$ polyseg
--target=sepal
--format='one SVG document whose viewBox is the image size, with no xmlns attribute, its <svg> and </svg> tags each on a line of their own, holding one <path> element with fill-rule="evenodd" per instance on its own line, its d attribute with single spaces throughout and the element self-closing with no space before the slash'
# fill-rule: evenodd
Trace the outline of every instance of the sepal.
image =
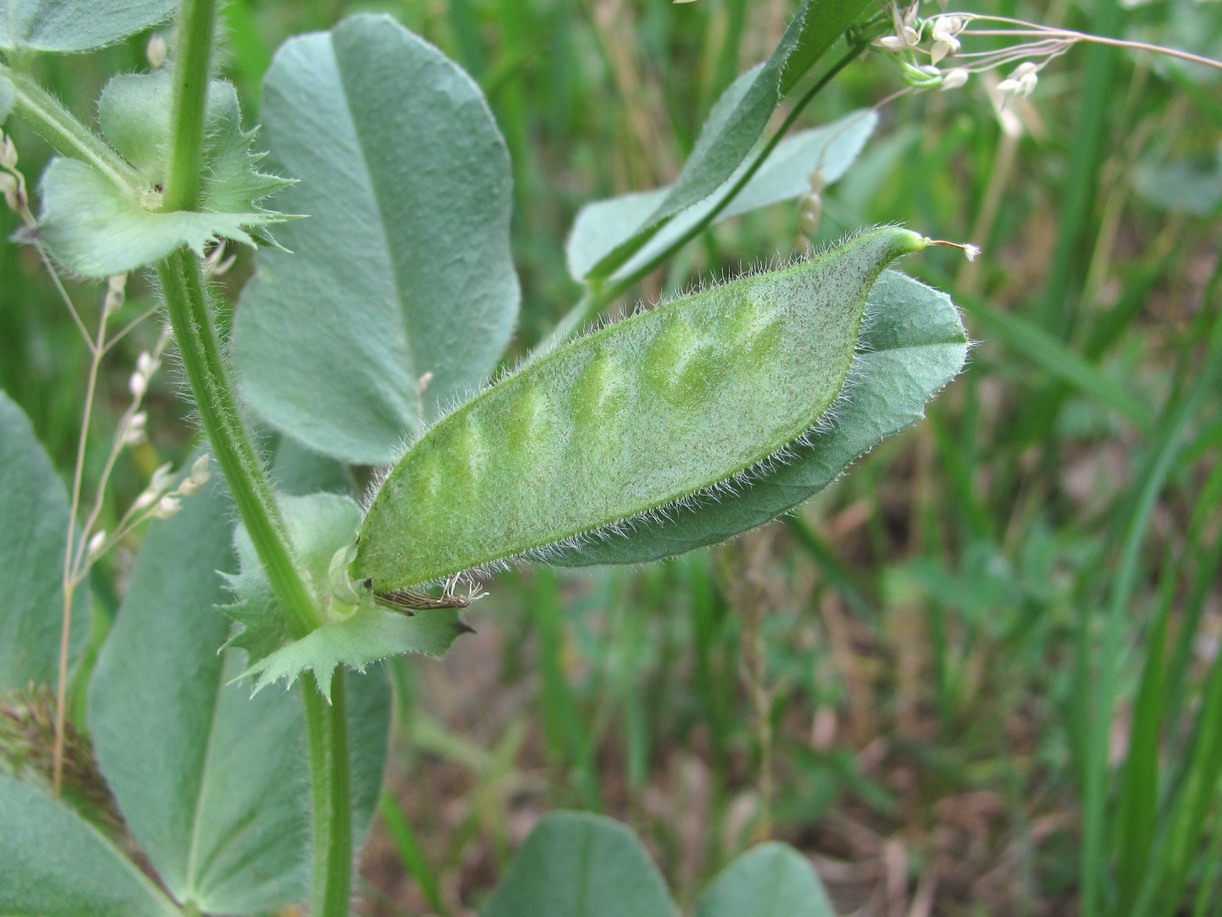
<svg viewBox="0 0 1222 917">
<path fill-rule="evenodd" d="M 363 672 L 369 664 L 394 655 L 413 652 L 441 657 L 455 638 L 471 629 L 458 618 L 457 608 L 432 608 L 413 614 L 384 607 L 367 584 L 350 582 L 346 571 L 355 551 L 355 537 L 362 517 L 358 504 L 344 496 L 321 493 L 303 497 L 281 497 L 280 504 L 300 572 L 315 601 L 322 624 L 301 639 L 292 640 L 285 624 L 286 616 L 269 583 L 246 529 L 239 527 L 235 539 L 240 572 L 225 577 L 237 600 L 224 609 L 241 627 L 225 645 L 246 650 L 249 662 L 241 677 L 253 676 L 255 692 L 281 678 L 290 686 L 306 669 L 313 672 L 324 695 L 329 699 L 333 671 L 340 664 Z"/>
<path fill-rule="evenodd" d="M 162 259 L 184 244 L 202 257 L 208 245 L 224 240 L 250 245 L 275 244 L 267 227 L 288 217 L 260 206 L 261 201 L 293 181 L 258 171 L 264 154 L 251 149 L 256 132 L 242 130 L 239 102 L 232 84 L 213 80 L 209 88 L 204 159 L 205 172 L 200 208 L 192 211 L 167 211 L 160 208 L 169 171 L 171 84 L 168 72 L 116 76 L 105 86 L 99 102 L 99 123 L 106 140 L 134 166 L 144 183 L 140 189 L 120 186 L 84 162 L 59 156 L 51 161 L 40 180 L 42 208 L 36 233 L 63 265 L 82 277 L 104 277 L 128 271 Z"/>
</svg>

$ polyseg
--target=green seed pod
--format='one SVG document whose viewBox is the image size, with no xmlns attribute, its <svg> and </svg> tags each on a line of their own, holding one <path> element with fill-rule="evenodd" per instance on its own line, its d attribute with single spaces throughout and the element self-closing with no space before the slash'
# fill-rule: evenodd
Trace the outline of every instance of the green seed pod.
<svg viewBox="0 0 1222 917">
<path fill-rule="evenodd" d="M 923 249 L 931 241 L 911 231 L 889 225 L 867 231 L 812 259 L 696 292 L 581 337 L 530 362 L 437 422 L 413 445 L 383 481 L 362 524 L 352 574 L 380 593 L 432 582 L 521 556 L 545 557 L 549 547 L 592 534 L 604 534 L 642 517 L 663 516 L 693 498 L 726 489 L 762 470 L 805 437 L 828 427 L 831 409 L 844 388 L 859 337 L 867 293 L 883 269 L 901 255 Z"/>
</svg>

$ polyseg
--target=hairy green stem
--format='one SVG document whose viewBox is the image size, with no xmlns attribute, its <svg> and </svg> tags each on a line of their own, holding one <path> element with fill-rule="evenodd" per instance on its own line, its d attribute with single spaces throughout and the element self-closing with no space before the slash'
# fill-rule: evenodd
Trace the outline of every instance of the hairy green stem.
<svg viewBox="0 0 1222 917">
<path fill-rule="evenodd" d="M 264 468 L 241 421 L 207 301 L 198 260 L 182 248 L 158 267 L 163 294 L 184 366 L 203 425 L 241 517 L 270 582 L 285 609 L 289 634 L 298 639 L 319 626 L 318 611 L 292 558 L 285 530 Z M 311 778 L 314 864 L 313 913 L 325 917 L 344 917 L 348 912 L 352 849 L 348 756 L 342 671 L 333 680 L 331 705 L 327 704 L 314 678 L 302 679 Z"/>
<path fill-rule="evenodd" d="M 313 832 L 313 864 L 312 913 L 329 917 L 340 917 L 349 913 L 353 840 L 352 835 L 349 760 L 346 716 L 346 674 L 342 666 L 333 673 L 331 688 L 331 705 L 327 704 L 314 679 L 306 679 L 304 696 L 307 723 L 321 723 L 322 729 L 310 728 L 308 740 L 312 779 L 311 784 Z"/>
<path fill-rule="evenodd" d="M 601 311 L 634 284 L 672 256 L 685 245 L 706 230 L 720 213 L 730 204 L 762 166 L 805 108 L 834 77 L 866 49 L 866 42 L 853 42 L 846 53 L 822 75 L 794 105 L 780 126 L 760 149 L 744 172 L 720 197 L 704 218 L 645 264 L 620 278 L 609 277 L 592 279 L 587 282 L 587 292 L 535 350 L 534 355 L 541 354 L 580 331 L 582 327 L 592 322 Z M 620 263 L 610 267 L 608 272 L 613 272 L 635 254 L 635 250 L 625 254 Z M 664 223 L 658 223 L 658 230 Z"/>
<path fill-rule="evenodd" d="M 185 249 L 180 249 L 158 266 L 162 292 L 185 371 L 200 417 L 239 513 L 275 591 L 287 608 L 289 633 L 296 639 L 306 635 L 322 623 L 312 598 L 293 561 L 285 528 L 266 471 L 241 419 L 209 305 L 199 262 Z"/>
<path fill-rule="evenodd" d="M 214 37 L 217 0 L 181 0 L 179 16 L 179 44 L 177 58 L 173 70 L 173 81 L 170 164 L 163 204 L 163 210 L 198 210 L 202 186 L 203 145 L 207 97 Z"/>
<path fill-rule="evenodd" d="M 286 617 L 287 632 L 297 640 L 321 625 L 320 613 L 294 560 L 288 536 L 264 464 L 241 418 L 234 387 L 226 366 L 199 260 L 182 248 L 158 265 L 162 292 L 184 368 L 201 420 L 242 521 Z M 352 838 L 345 682 L 341 671 L 332 678 L 332 702 L 328 704 L 315 678 L 302 679 L 312 799 L 312 839 L 314 863 L 311 912 L 317 917 L 347 917 L 352 867 Z M 206 99 L 215 24 L 216 0 L 183 0 L 180 13 L 180 53 L 175 67 L 171 117 L 171 168 L 163 204 L 169 209 L 198 208 L 201 186 Z"/>
<path fill-rule="evenodd" d="M 37 133 L 41 136 L 60 154 L 87 162 L 117 186 L 133 194 L 138 193 L 145 184 L 138 172 L 99 136 L 87 127 L 52 95 L 29 76 L 0 62 L 0 77 L 7 79 L 14 88 L 14 111 Z"/>
</svg>

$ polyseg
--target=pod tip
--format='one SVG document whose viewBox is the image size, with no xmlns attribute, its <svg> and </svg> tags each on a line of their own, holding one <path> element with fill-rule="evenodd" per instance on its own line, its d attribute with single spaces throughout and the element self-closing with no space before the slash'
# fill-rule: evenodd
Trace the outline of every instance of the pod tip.
<svg viewBox="0 0 1222 917">
<path fill-rule="evenodd" d="M 959 243 L 948 241 L 927 239 L 926 244 L 930 246 L 940 246 L 956 248 L 963 251 L 968 261 L 974 261 L 981 251 L 979 246 L 969 243 Z"/>
</svg>

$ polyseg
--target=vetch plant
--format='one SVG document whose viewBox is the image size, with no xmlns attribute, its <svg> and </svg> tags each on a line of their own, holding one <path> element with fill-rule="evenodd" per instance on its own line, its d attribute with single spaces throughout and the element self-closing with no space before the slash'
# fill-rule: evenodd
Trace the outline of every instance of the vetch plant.
<svg viewBox="0 0 1222 917">
<path fill-rule="evenodd" d="M 865 0 L 804 1 L 769 59 L 736 79 L 714 106 L 688 162 L 670 187 L 593 204 L 580 215 L 565 252 L 583 298 L 519 368 L 483 389 L 512 335 L 520 293 L 507 245 L 510 197 L 508 153 L 477 85 L 435 49 L 385 16 L 353 16 L 330 31 L 287 41 L 267 73 L 260 135 L 243 127 L 234 87 L 212 77 L 216 3 L 187 0 L 178 7 L 177 46 L 156 72 L 114 76 L 99 98 L 97 133 L 29 76 L 33 55 L 93 49 L 165 19 L 172 5 L 151 0 L 112 11 L 81 3 L 27 3 L 0 22 L 0 116 L 22 118 L 57 150 L 39 182 L 36 220 L 8 140 L 3 149 L 6 200 L 26 219 L 18 238 L 77 276 L 102 279 L 146 268 L 154 274 L 170 333 L 137 364 L 100 491 L 121 451 L 147 435 L 141 402 L 169 344 L 181 365 L 207 442 L 184 477 L 163 468 L 109 536 L 82 507 L 81 459 L 69 500 L 19 409 L 0 398 L 0 504 L 6 524 L 0 554 L 6 584 L 0 690 L 58 682 L 57 744 L 51 771 L 8 764 L 0 780 L 0 911 L 58 914 L 257 913 L 309 898 L 315 915 L 348 914 L 354 848 L 370 818 L 384 762 L 391 695 L 379 661 L 402 652 L 441 655 L 465 631 L 458 582 L 519 557 L 572 565 L 643 562 L 724 540 L 794 508 L 885 437 L 920 418 L 926 402 L 962 369 L 968 341 L 948 297 L 888 269 L 898 258 L 937 243 L 897 225 L 865 230 L 813 257 L 702 289 L 581 336 L 573 336 L 639 279 L 720 218 L 812 193 L 847 172 L 876 122 L 870 111 L 790 136 L 798 112 L 887 25 L 878 18 L 840 39 L 870 11 Z M 780 847 L 750 853 L 709 888 L 698 913 L 729 913 L 744 894 L 788 912 L 822 897 L 808 868 Z M 154 883 L 122 852 L 123 842 L 63 777 L 69 676 L 87 693 L 86 730 L 119 813 L 158 877 Z M 618 828 L 577 816 L 546 824 L 528 854 L 547 863 L 586 844 L 608 856 L 582 859 L 573 894 L 643 860 Z M 121 608 L 95 662 L 84 656 L 88 566 L 145 520 L 150 525 Z M 261 246 L 258 274 L 244 292 L 229 360 L 212 279 L 223 242 Z M 485 913 L 540 913 L 542 866 L 517 868 Z M 354 493 L 347 464 L 391 466 L 365 509 Z M 91 342 L 94 380 L 123 287 L 114 280 Z M 637 914 L 673 913 L 674 906 L 651 879 Z M 253 685 L 301 682 L 297 692 L 251 691 Z M 780 128 L 768 132 L 775 107 L 794 100 Z M 954 29 L 936 33 L 943 57 L 951 53 Z M 253 416 L 276 432 L 256 435 Z"/>
</svg>

